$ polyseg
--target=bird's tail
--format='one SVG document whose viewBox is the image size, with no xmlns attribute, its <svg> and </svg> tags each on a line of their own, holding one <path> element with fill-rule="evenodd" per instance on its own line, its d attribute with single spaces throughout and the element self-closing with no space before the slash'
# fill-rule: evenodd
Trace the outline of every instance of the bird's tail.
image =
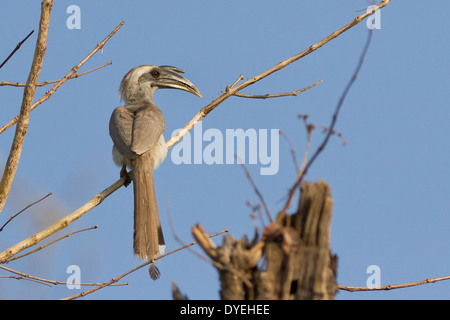
<svg viewBox="0 0 450 320">
<path fill-rule="evenodd" d="M 133 167 L 134 207 L 134 253 L 141 259 L 151 260 L 158 255 L 163 254 L 165 247 L 165 243 L 162 231 L 155 193 L 153 174 L 153 166 L 146 153 L 135 160 Z"/>
</svg>

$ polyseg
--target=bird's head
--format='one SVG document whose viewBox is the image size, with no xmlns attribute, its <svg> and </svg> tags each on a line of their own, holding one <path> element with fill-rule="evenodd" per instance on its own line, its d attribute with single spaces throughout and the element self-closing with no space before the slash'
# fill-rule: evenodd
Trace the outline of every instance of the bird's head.
<svg viewBox="0 0 450 320">
<path fill-rule="evenodd" d="M 153 103 L 153 93 L 160 88 L 168 88 L 185 90 L 198 96 L 201 98 L 202 96 L 198 89 L 188 80 L 179 74 L 185 72 L 178 68 L 171 66 L 140 65 L 130 70 L 123 78 L 120 85 L 120 97 L 127 103 L 134 103 L 149 102 Z"/>
</svg>

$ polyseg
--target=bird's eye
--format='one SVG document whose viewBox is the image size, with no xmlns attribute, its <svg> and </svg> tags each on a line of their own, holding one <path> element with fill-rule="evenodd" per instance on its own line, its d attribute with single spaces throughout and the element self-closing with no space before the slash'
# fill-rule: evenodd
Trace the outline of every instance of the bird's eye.
<svg viewBox="0 0 450 320">
<path fill-rule="evenodd" d="M 152 72 L 152 76 L 155 78 L 159 78 L 160 74 L 161 73 L 157 70 L 153 70 Z"/>
</svg>

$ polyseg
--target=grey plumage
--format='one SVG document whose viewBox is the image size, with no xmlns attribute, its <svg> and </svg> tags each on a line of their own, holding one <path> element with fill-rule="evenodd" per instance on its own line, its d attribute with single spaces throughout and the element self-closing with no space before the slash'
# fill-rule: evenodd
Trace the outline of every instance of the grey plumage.
<svg viewBox="0 0 450 320">
<path fill-rule="evenodd" d="M 183 70 L 170 66 L 162 66 L 142 65 L 132 69 L 124 76 L 119 89 L 121 97 L 125 101 L 125 106 L 118 107 L 114 110 L 110 119 L 109 127 L 110 135 L 114 143 L 113 150 L 113 158 L 116 165 L 129 167 L 133 173 L 134 209 L 134 252 L 139 258 L 150 260 L 163 253 L 165 246 L 156 199 L 153 177 L 153 169 L 157 168 L 167 155 L 167 150 L 163 134 L 165 127 L 165 120 L 162 112 L 154 103 L 153 94 L 159 88 L 173 88 L 187 91 L 201 97 L 200 92 L 191 82 L 179 75 Z"/>
</svg>

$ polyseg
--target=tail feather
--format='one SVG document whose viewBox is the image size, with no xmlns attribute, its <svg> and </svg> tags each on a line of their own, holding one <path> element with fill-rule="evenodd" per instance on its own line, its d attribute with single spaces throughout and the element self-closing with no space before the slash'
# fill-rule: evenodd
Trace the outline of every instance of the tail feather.
<svg viewBox="0 0 450 320">
<path fill-rule="evenodd" d="M 141 259 L 150 260 L 164 252 L 165 244 L 160 221 L 155 192 L 153 177 L 153 168 L 147 156 L 143 155 L 135 160 L 133 167 L 134 209 L 134 253 Z"/>
</svg>

